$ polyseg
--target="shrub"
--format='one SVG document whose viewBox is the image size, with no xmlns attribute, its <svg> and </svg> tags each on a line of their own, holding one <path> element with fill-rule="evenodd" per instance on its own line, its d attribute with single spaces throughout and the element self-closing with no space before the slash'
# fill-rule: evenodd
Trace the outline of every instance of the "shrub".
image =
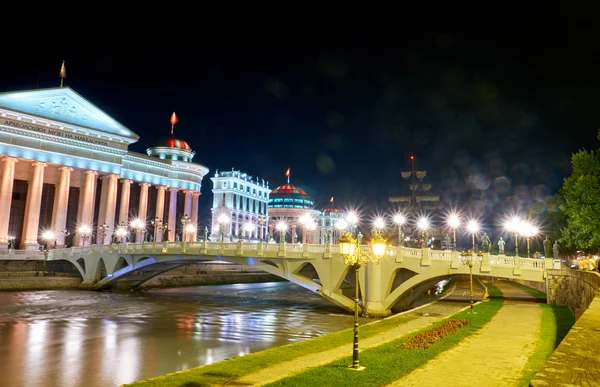
<svg viewBox="0 0 600 387">
<path fill-rule="evenodd" d="M 463 319 L 451 319 L 436 327 L 420 333 L 413 337 L 397 345 L 397 347 L 404 349 L 425 349 L 427 348 L 437 341 L 448 335 L 469 324 L 470 320 L 462 318 Z"/>
</svg>

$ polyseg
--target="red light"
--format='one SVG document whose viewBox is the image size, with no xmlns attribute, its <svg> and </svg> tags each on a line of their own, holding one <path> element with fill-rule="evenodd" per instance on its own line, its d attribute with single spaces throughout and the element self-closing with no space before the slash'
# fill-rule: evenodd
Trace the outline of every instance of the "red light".
<svg viewBox="0 0 600 387">
<path fill-rule="evenodd" d="M 411 155 L 410 158 L 412 160 L 414 160 L 414 156 Z"/>
</svg>

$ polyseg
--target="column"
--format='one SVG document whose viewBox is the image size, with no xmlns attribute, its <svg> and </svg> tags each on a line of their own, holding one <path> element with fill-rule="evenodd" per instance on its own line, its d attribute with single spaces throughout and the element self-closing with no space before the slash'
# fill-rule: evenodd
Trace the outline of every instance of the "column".
<svg viewBox="0 0 600 387">
<path fill-rule="evenodd" d="M 96 234 L 94 239 L 96 240 L 95 244 L 104 244 L 101 235 L 101 226 L 106 223 L 105 220 L 106 210 L 106 206 L 108 191 L 108 175 L 104 175 L 99 179 L 102 181 L 100 195 L 101 195 L 100 200 L 99 210 L 97 223 Z"/>
<path fill-rule="evenodd" d="M 296 225 L 292 225 L 291 228 L 291 243 L 294 243 L 296 240 Z"/>
<path fill-rule="evenodd" d="M 57 247 L 64 247 L 65 243 L 65 236 L 62 231 L 66 230 L 66 226 L 68 203 L 69 197 L 70 179 L 73 168 L 63 166 L 58 169 L 61 173 L 59 182 L 55 188 L 55 197 L 52 214 L 52 229 L 56 236 Z"/>
<path fill-rule="evenodd" d="M 169 188 L 170 195 L 169 200 L 168 224 L 168 235 L 169 241 L 175 241 L 176 229 L 176 218 L 177 200 L 177 196 L 178 188 Z"/>
<path fill-rule="evenodd" d="M 124 179 L 122 182 L 121 199 L 120 203 L 119 220 L 119 225 L 123 224 L 127 226 L 129 222 L 129 211 L 130 193 L 130 189 L 132 181 L 128 179 Z"/>
<path fill-rule="evenodd" d="M 29 185 L 27 194 L 22 238 L 21 249 L 34 250 L 38 250 L 38 232 L 40 212 L 44 173 L 44 169 L 47 164 L 35 161 L 37 162 L 33 162 L 33 173 Z"/>
<path fill-rule="evenodd" d="M 93 230 L 93 208 L 95 203 L 94 196 L 96 185 L 96 180 L 98 172 L 91 170 L 85 170 L 85 179 L 83 189 L 79 199 L 82 200 L 80 217 L 77 222 L 78 226 L 86 226 Z M 82 245 L 83 240 L 79 239 L 79 244 Z M 87 237 L 92 238 L 93 233 Z M 92 239 L 88 239 L 90 244 Z"/>
<path fill-rule="evenodd" d="M 114 231 L 115 221 L 117 194 L 118 175 L 114 174 L 110 174 L 104 178 L 102 191 L 104 191 L 104 185 L 106 182 L 108 186 L 107 188 L 106 203 L 104 217 L 104 223 L 108 224 L 108 229 L 105 236 L 104 241 L 101 241 L 102 244 L 109 244 Z"/>
<path fill-rule="evenodd" d="M 164 206 L 166 186 L 157 186 L 157 190 L 156 213 L 157 223 L 162 223 L 164 215 Z M 154 232 L 154 241 L 161 242 L 163 234 L 155 225 Z"/>
<path fill-rule="evenodd" d="M 195 230 L 191 238 L 192 241 L 197 241 L 198 225 L 198 203 L 199 197 L 201 193 L 199 192 L 193 192 L 192 195 L 192 199 L 191 220 L 192 224 L 195 226 Z"/>
<path fill-rule="evenodd" d="M 192 209 L 192 194 L 193 192 L 189 190 L 185 191 L 184 190 L 185 195 L 184 210 L 184 215 L 187 215 L 191 217 Z"/>
<path fill-rule="evenodd" d="M 5 156 L 1 159 L 3 162 L 3 166 L 0 183 L 0 249 L 8 249 L 8 229 L 9 223 L 14 177 L 15 165 L 18 161 L 16 158 Z"/>
<path fill-rule="evenodd" d="M 150 184 L 148 183 L 140 183 L 140 187 L 141 187 L 139 200 L 138 213 L 138 218 L 144 222 L 146 226 L 147 218 L 148 191 Z M 136 232 L 136 243 L 141 243 L 144 239 L 144 230 Z"/>
</svg>

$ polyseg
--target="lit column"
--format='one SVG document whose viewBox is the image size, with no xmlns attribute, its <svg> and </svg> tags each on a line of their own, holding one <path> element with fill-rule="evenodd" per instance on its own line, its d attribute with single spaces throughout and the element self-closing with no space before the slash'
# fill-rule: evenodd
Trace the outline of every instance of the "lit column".
<svg viewBox="0 0 600 387">
<path fill-rule="evenodd" d="M 119 224 L 123 224 L 128 225 L 129 223 L 129 213 L 130 191 L 132 181 L 128 179 L 124 179 L 122 182 L 121 199 L 120 203 L 119 218 Z"/>
<path fill-rule="evenodd" d="M 296 240 L 296 230 L 297 226 L 296 225 L 292 225 L 291 228 L 291 243 L 294 243 Z"/>
<path fill-rule="evenodd" d="M 33 162 L 33 172 L 28 189 L 25 209 L 23 229 L 23 240 L 21 244 L 21 249 L 25 249 L 29 250 L 38 249 L 38 231 L 42 193 L 44 173 L 44 169 L 47 164 L 35 161 L 37 162 Z"/>
<path fill-rule="evenodd" d="M 163 221 L 164 211 L 164 206 L 166 186 L 157 186 L 157 193 L 156 210 L 155 217 L 161 222 Z M 154 231 L 154 241 L 158 242 L 162 241 L 163 232 L 155 226 Z"/>
<path fill-rule="evenodd" d="M 177 198 L 178 188 L 169 188 L 170 195 L 169 200 L 168 226 L 168 235 L 169 241 L 174 241 L 176 233 L 176 218 L 177 202 Z"/>
<path fill-rule="evenodd" d="M 193 192 L 189 190 L 185 191 L 184 190 L 185 195 L 184 210 L 184 215 L 186 215 L 190 216 L 190 215 L 192 211 L 192 194 Z"/>
<path fill-rule="evenodd" d="M 59 183 L 55 188 L 55 197 L 52 215 L 52 230 L 55 234 L 56 237 L 57 247 L 64 247 L 65 241 L 65 236 L 63 232 L 66 228 L 66 226 L 70 183 L 70 178 L 73 168 L 63 166 L 58 169 L 61 173 Z"/>
<path fill-rule="evenodd" d="M 94 196 L 98 172 L 91 170 L 85 170 L 85 178 L 83 190 L 79 200 L 83 199 L 83 203 L 81 208 L 81 216 L 77 223 L 78 227 L 81 226 L 86 226 L 91 228 L 89 229 L 93 229 L 93 210 L 95 203 Z M 79 238 L 79 244 L 81 245 L 82 240 Z"/>
<path fill-rule="evenodd" d="M 100 177 L 101 182 L 101 186 L 99 207 L 98 218 L 97 222 L 96 237 L 95 235 L 96 244 L 104 244 L 102 240 L 102 231 L 100 227 L 105 223 L 106 208 L 108 191 L 108 179 L 109 175 L 104 175 Z M 95 236 L 91 235 L 91 240 L 93 240 Z"/>
<path fill-rule="evenodd" d="M 191 240 L 193 241 L 197 241 L 198 218 L 198 203 L 199 197 L 201 193 L 199 192 L 193 192 L 192 195 L 191 221 L 195 228 L 195 230 L 192 234 L 192 236 Z"/>
<path fill-rule="evenodd" d="M 116 209 L 117 193 L 118 175 L 114 174 L 111 174 L 106 177 L 104 183 L 108 183 L 106 199 L 106 204 L 104 218 L 104 223 L 109 226 L 102 244 L 109 244 L 111 240 L 111 236 L 114 232 L 115 216 Z M 104 191 L 104 186 L 101 190 Z"/>
<path fill-rule="evenodd" d="M 0 249 L 8 249 L 8 230 L 12 196 L 14 177 L 15 165 L 18 161 L 16 158 L 5 156 L 1 159 L 3 162 L 3 166 L 0 183 Z"/>
<path fill-rule="evenodd" d="M 138 218 L 141 219 L 146 225 L 147 215 L 148 191 L 150 184 L 148 183 L 140 183 L 140 187 L 141 187 L 139 200 L 138 213 Z M 144 232 L 142 230 L 137 232 L 136 237 L 136 243 L 142 242 L 144 237 Z"/>
</svg>

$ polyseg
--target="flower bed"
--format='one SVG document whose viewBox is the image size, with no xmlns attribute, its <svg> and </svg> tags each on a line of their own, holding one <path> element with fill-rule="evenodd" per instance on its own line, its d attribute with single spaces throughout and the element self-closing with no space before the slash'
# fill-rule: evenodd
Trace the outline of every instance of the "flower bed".
<svg viewBox="0 0 600 387">
<path fill-rule="evenodd" d="M 397 347 L 405 349 L 425 349 L 427 348 L 437 341 L 448 335 L 469 324 L 470 320 L 462 318 L 463 319 L 451 319 L 436 327 L 420 333 L 413 337 L 397 345 Z"/>
</svg>

